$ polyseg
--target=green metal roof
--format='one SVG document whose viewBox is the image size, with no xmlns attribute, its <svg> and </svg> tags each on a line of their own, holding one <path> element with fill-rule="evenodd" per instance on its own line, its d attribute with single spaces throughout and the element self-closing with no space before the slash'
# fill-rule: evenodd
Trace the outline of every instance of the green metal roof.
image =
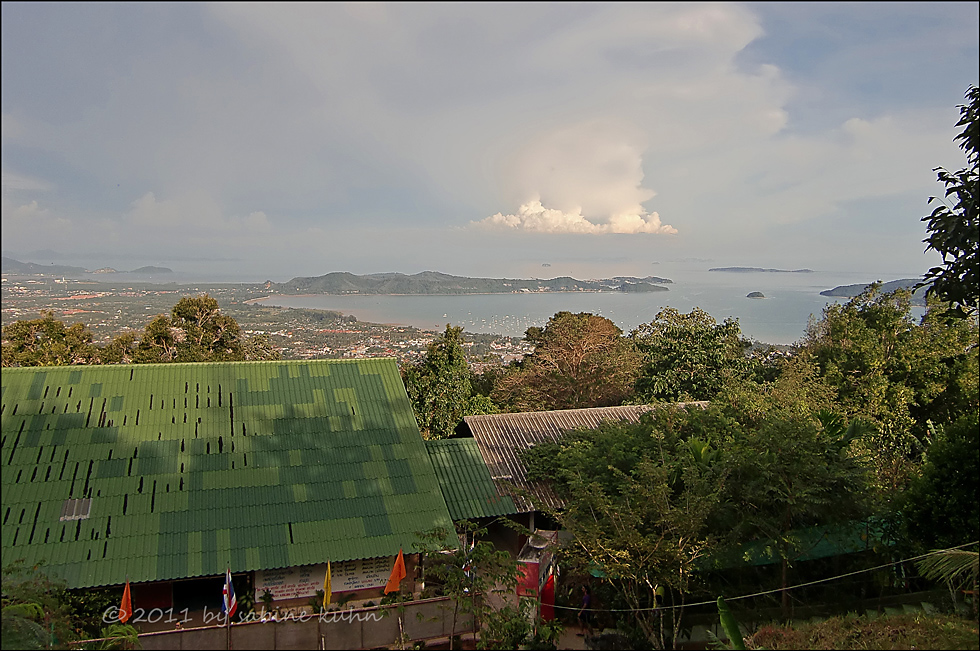
<svg viewBox="0 0 980 651">
<path fill-rule="evenodd" d="M 426 441 L 426 445 L 441 488 L 453 520 L 514 514 L 518 512 L 512 497 L 499 495 L 475 440 L 471 438 Z"/>
<path fill-rule="evenodd" d="M 221 574 L 228 565 L 235 572 L 391 555 L 412 548 L 417 531 L 451 526 L 451 519 L 394 359 L 339 360 L 59 367 L 3 369 L 2 377 L 2 547 L 4 564 L 22 557 L 32 564 L 41 560 L 71 588 Z M 63 520 L 85 510 L 85 498 L 91 498 L 89 518 Z"/>
</svg>

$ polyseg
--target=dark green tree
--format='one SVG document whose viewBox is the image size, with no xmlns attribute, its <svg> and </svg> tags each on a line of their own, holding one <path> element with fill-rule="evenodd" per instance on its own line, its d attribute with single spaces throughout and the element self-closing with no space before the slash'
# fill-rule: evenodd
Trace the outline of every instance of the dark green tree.
<svg viewBox="0 0 980 651">
<path fill-rule="evenodd" d="M 921 474 L 912 481 L 904 497 L 903 514 L 909 539 L 919 551 L 937 548 L 948 548 L 980 539 L 980 508 L 976 497 L 980 489 L 980 443 L 978 413 L 974 411 L 943 427 L 938 428 L 936 439 L 929 447 Z"/>
<path fill-rule="evenodd" d="M 911 314 L 910 294 L 904 290 L 882 295 L 876 282 L 858 296 L 843 304 L 827 305 L 820 321 L 814 321 L 808 326 L 801 355 L 815 363 L 825 381 L 836 389 L 841 411 L 849 418 L 860 418 L 874 428 L 874 432 L 860 442 L 866 458 L 875 468 L 876 485 L 884 494 L 900 494 L 914 474 L 929 435 L 929 421 L 938 424 L 952 420 L 969 411 L 977 401 L 977 323 L 971 319 L 948 320 L 942 317 L 943 307 L 932 300 L 924 318 L 918 324 Z"/>
<path fill-rule="evenodd" d="M 851 442 L 863 433 L 863 428 L 856 422 L 845 428 L 841 418 L 824 411 L 816 419 L 777 412 L 762 421 L 758 427 L 746 427 L 738 436 L 719 444 L 725 451 L 725 467 L 730 474 L 724 509 L 718 520 L 724 530 L 729 530 L 730 543 L 758 540 L 770 542 L 781 564 L 782 588 L 789 586 L 789 567 L 804 550 L 795 532 L 809 527 L 842 524 L 868 516 L 872 505 L 867 498 L 867 473 L 861 462 L 848 452 Z M 788 607 L 788 592 L 782 594 L 784 612 Z"/>
<path fill-rule="evenodd" d="M 709 400 L 715 397 L 726 382 L 743 379 L 751 369 L 745 351 L 751 344 L 742 337 L 737 319 L 727 319 L 719 325 L 709 314 L 697 307 L 686 315 L 673 308 L 665 308 L 649 323 L 641 325 L 629 335 L 643 356 L 643 365 L 636 383 L 636 400 L 643 402 L 691 400 Z"/>
<path fill-rule="evenodd" d="M 217 300 L 206 294 L 194 297 L 183 297 L 172 309 L 170 315 L 158 315 L 148 324 L 137 342 L 124 336 L 112 342 L 121 352 L 122 360 L 138 363 L 224 361 L 279 359 L 281 355 L 263 334 L 253 338 L 245 337 L 234 318 L 221 313 Z M 119 355 L 114 348 L 113 358 Z"/>
<path fill-rule="evenodd" d="M 63 582 L 49 578 L 40 565 L 30 567 L 21 559 L 4 566 L 2 579 L 3 631 L 3 649 L 42 648 L 68 648 L 72 640 L 99 638 L 106 629 L 102 619 L 105 609 L 120 602 L 121 590 L 117 588 L 99 588 L 73 591 L 67 589 Z M 106 643 L 99 648 L 138 648 L 137 631 L 131 625 L 117 625 L 108 628 L 116 639 Z"/>
<path fill-rule="evenodd" d="M 552 316 L 544 328 L 532 327 L 526 331 L 525 340 L 534 346 L 533 352 L 508 370 L 497 382 L 491 395 L 495 403 L 514 411 L 530 411 L 554 409 L 568 409 L 619 405 L 631 396 L 640 360 L 632 342 L 622 336 L 622 331 L 609 319 L 588 313 L 573 314 L 564 310 Z"/>
<path fill-rule="evenodd" d="M 879 291 L 880 283 L 873 283 L 862 294 L 846 303 L 826 306 L 821 321 L 810 322 L 805 336 L 803 352 L 817 364 L 826 380 L 837 389 L 841 406 L 852 416 L 860 416 L 888 427 L 913 431 L 920 439 L 926 435 L 926 420 L 942 422 L 956 417 L 976 401 L 976 352 L 978 331 L 975 321 L 951 322 L 942 318 L 942 305 L 932 303 L 921 321 L 916 322 L 911 313 L 910 294 L 904 290 L 882 295 Z"/>
<path fill-rule="evenodd" d="M 447 324 L 445 332 L 431 342 L 421 360 L 414 364 L 403 367 L 402 375 L 422 436 L 427 439 L 445 438 L 451 435 L 464 416 L 479 413 L 492 413 L 495 409 L 492 403 L 484 396 L 474 396 L 470 380 L 471 373 L 466 357 L 464 346 L 465 342 L 461 327 L 453 327 Z"/>
<path fill-rule="evenodd" d="M 931 283 L 928 292 L 953 305 L 955 313 L 961 316 L 978 312 L 980 297 L 980 216 L 978 212 L 978 197 L 980 190 L 980 88 L 972 85 L 965 94 L 967 104 L 959 105 L 961 117 L 955 126 L 962 126 L 963 130 L 955 139 L 967 156 L 967 166 L 955 172 L 950 172 L 941 167 L 934 168 L 939 181 L 946 186 L 945 200 L 930 196 L 929 203 L 941 201 L 931 214 L 922 218 L 927 224 L 928 237 L 924 241 L 928 248 L 936 251 L 943 256 L 943 266 L 931 268 L 925 276 L 923 284 Z"/>
<path fill-rule="evenodd" d="M 81 322 L 69 326 L 54 318 L 53 312 L 42 312 L 42 318 L 28 321 L 17 321 L 2 329 L 2 367 L 23 366 L 52 366 L 97 363 L 98 349 L 93 343 L 93 334 Z"/>
<path fill-rule="evenodd" d="M 633 622 L 655 648 L 673 648 L 680 630 L 683 606 L 695 580 L 697 567 L 709 551 L 715 538 L 710 532 L 710 522 L 726 485 L 726 474 L 720 462 L 721 455 L 711 441 L 735 425 L 718 410 L 704 411 L 698 408 L 665 407 L 643 417 L 639 423 L 604 422 L 596 429 L 571 432 L 557 443 L 541 444 L 526 453 L 531 479 L 549 481 L 565 502 L 565 509 L 552 514 L 573 539 L 561 548 L 562 562 L 584 574 L 598 573 L 628 608 L 635 611 Z M 663 603 L 676 609 L 656 611 L 659 595 L 663 595 Z"/>
</svg>

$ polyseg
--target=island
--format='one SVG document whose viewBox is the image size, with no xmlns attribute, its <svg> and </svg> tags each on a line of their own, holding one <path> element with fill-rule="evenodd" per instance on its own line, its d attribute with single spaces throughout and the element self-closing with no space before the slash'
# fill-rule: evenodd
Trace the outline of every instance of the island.
<svg viewBox="0 0 980 651">
<path fill-rule="evenodd" d="M 746 295 L 747 298 L 752 299 L 766 299 L 765 295 L 762 292 L 754 291 Z"/>
<path fill-rule="evenodd" d="M 285 294 L 354 294 L 423 295 L 427 294 L 448 295 L 509 293 L 599 291 L 648 292 L 669 291 L 664 285 L 672 283 L 671 279 L 649 276 L 643 278 L 627 277 L 617 277 L 606 279 L 578 280 L 567 276 L 544 280 L 539 279 L 476 278 L 455 276 L 431 271 L 425 271 L 417 274 L 386 273 L 358 275 L 347 272 L 335 272 L 315 277 L 296 277 L 285 283 L 266 283 L 266 288 L 274 293 Z"/>
<path fill-rule="evenodd" d="M 749 267 L 722 267 L 720 268 L 709 268 L 709 272 L 749 273 L 813 273 L 813 270 L 804 268 L 805 269 L 789 270 L 769 268 Z"/>
<path fill-rule="evenodd" d="M 81 276 L 89 273 L 86 269 L 79 267 L 52 264 L 48 265 L 44 265 L 31 262 L 21 262 L 11 258 L 4 256 L 0 260 L 0 270 L 3 273 L 29 275 Z"/>
<path fill-rule="evenodd" d="M 925 293 L 928 287 L 921 287 L 917 289 L 913 289 L 922 279 L 911 279 L 905 278 L 882 283 L 879 291 L 882 293 L 887 293 L 895 291 L 899 289 L 904 289 L 912 291 L 912 304 L 921 306 L 925 306 Z M 863 283 L 838 286 L 832 289 L 821 291 L 820 296 L 853 298 L 861 294 L 872 283 Z"/>
<path fill-rule="evenodd" d="M 166 274 L 173 273 L 172 269 L 166 267 L 152 266 L 145 266 L 128 272 L 134 274 L 145 274 L 149 275 L 156 274 Z"/>
</svg>

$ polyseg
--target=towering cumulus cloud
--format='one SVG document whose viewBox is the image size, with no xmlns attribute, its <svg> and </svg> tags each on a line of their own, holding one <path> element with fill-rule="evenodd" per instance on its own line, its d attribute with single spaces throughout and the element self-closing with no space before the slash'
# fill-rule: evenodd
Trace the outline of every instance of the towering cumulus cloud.
<svg viewBox="0 0 980 651">
<path fill-rule="evenodd" d="M 678 232 L 671 225 L 662 224 L 657 212 L 648 213 L 642 204 L 656 194 L 643 186 L 642 156 L 634 142 L 640 138 L 630 130 L 605 121 L 594 121 L 547 133 L 528 144 L 517 156 L 505 177 L 511 193 L 522 204 L 514 214 L 497 213 L 473 224 L 481 227 L 553 233 L 647 233 L 670 234 Z"/>
<path fill-rule="evenodd" d="M 659 216 L 656 212 L 651 213 L 621 214 L 610 216 L 607 223 L 593 223 L 583 216 L 580 209 L 569 212 L 544 207 L 540 200 L 536 199 L 521 205 L 516 214 L 506 214 L 498 213 L 474 224 L 485 227 L 522 230 L 534 232 L 559 233 L 584 233 L 588 234 L 611 233 L 657 233 L 672 234 L 678 232 L 673 226 L 661 224 Z"/>
</svg>

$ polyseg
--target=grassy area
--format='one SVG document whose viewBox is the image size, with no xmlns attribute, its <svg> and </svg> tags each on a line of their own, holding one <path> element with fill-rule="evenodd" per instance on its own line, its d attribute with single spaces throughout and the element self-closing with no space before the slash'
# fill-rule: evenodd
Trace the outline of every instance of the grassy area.
<svg viewBox="0 0 980 651">
<path fill-rule="evenodd" d="M 780 650 L 785 649 L 976 649 L 980 648 L 980 630 L 976 621 L 952 615 L 917 613 L 870 618 L 866 616 L 848 615 L 835 617 L 816 623 L 804 623 L 787 626 L 767 625 L 759 628 L 745 643 L 748 648 Z"/>
</svg>

